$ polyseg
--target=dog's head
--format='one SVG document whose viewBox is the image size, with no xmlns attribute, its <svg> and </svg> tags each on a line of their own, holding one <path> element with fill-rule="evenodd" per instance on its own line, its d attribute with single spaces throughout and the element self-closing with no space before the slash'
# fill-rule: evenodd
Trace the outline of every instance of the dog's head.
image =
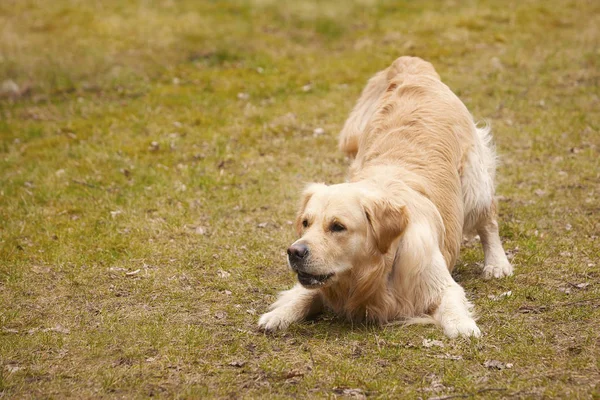
<svg viewBox="0 0 600 400">
<path fill-rule="evenodd" d="M 299 282 L 307 288 L 319 288 L 332 284 L 344 276 L 349 275 L 351 271 L 371 264 L 374 258 L 387 254 L 393 242 L 401 236 L 407 226 L 408 218 L 405 205 L 392 203 L 384 194 L 357 183 L 344 183 L 330 186 L 322 184 L 311 184 L 305 190 L 296 223 L 296 227 L 300 238 L 288 248 L 288 261 L 292 269 L 297 273 Z"/>
</svg>

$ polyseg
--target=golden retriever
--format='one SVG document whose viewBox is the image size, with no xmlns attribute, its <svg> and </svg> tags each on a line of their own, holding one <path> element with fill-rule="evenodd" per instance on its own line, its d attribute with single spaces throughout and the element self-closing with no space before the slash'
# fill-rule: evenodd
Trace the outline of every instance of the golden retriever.
<svg viewBox="0 0 600 400">
<path fill-rule="evenodd" d="M 479 233 L 484 252 L 485 261 L 482 275 L 486 279 L 511 275 L 513 269 L 506 256 L 499 237 L 494 197 L 495 153 L 488 128 L 478 128 L 464 104 L 442 81 L 431 64 L 417 57 L 400 57 L 389 67 L 371 78 L 344 126 L 339 141 L 341 150 L 354 159 L 350 168 L 348 182 L 334 185 L 311 184 L 305 190 L 296 223 L 299 239 L 288 248 L 288 262 L 300 282 L 293 288 L 281 293 L 269 312 L 261 316 L 258 327 L 268 331 L 286 328 L 292 323 L 314 315 L 326 307 L 354 321 L 385 323 L 395 320 L 429 321 L 440 325 L 448 337 L 481 335 L 472 314 L 472 307 L 463 290 L 452 278 L 451 271 L 458 257 L 463 234 Z"/>
</svg>

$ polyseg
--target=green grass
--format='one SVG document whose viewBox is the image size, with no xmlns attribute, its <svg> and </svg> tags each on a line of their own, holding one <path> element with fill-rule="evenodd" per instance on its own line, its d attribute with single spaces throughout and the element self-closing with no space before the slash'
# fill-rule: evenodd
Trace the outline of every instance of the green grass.
<svg viewBox="0 0 600 400">
<path fill-rule="evenodd" d="M 350 396 L 349 388 L 374 398 L 600 398 L 600 353 L 600 3 L 593 1 L 400 1 L 308 2 L 242 1 L 102 2 L 11 0 L 0 2 L 0 82 L 14 81 L 19 92 L 0 96 L 0 398 L 143 398 L 153 396 L 172 398 L 221 397 L 265 398 Z M 343 181 L 348 163 L 336 149 L 336 135 L 368 78 L 405 53 L 428 59 L 476 117 L 491 122 L 502 163 L 498 172 L 501 234 L 517 271 L 512 278 L 484 283 L 478 276 L 483 255 L 477 244 L 464 248 L 455 276 L 475 303 L 484 337 L 478 340 L 447 340 L 439 329 L 429 326 L 395 327 L 354 326 L 329 314 L 272 336 L 256 331 L 256 320 L 280 291 L 293 285 L 294 278 L 286 268 L 284 250 L 294 237 L 292 226 L 300 189 L 309 181 Z M 489 369 L 484 362 L 492 360 L 513 364 L 512 368 Z M 423 339 L 441 340 L 445 346 L 423 347 Z M 513 295 L 497 300 L 487 297 L 511 290 Z M 321 137 L 312 136 L 318 126 L 326 131 Z"/>
</svg>

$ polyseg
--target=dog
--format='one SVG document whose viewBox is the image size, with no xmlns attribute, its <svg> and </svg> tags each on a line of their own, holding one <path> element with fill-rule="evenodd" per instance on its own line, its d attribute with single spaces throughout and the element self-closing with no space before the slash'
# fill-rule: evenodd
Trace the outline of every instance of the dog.
<svg viewBox="0 0 600 400">
<path fill-rule="evenodd" d="M 473 307 L 451 275 L 459 253 L 463 235 L 479 233 L 485 257 L 483 279 L 500 278 L 513 274 L 513 269 L 504 252 L 498 230 L 494 185 L 496 158 L 489 127 L 478 127 L 464 104 L 442 81 L 432 65 L 420 58 L 404 56 L 395 60 L 392 65 L 371 78 L 340 133 L 339 146 L 352 160 L 347 183 L 329 185 L 314 183 L 305 188 L 295 226 L 300 237 L 287 250 L 289 266 L 297 275 L 299 283 L 291 289 L 281 293 L 268 312 L 259 318 L 259 327 L 266 331 L 285 329 L 291 324 L 318 314 L 326 307 L 352 321 L 384 324 L 395 321 L 436 323 L 449 338 L 481 336 L 473 315 Z"/>
</svg>

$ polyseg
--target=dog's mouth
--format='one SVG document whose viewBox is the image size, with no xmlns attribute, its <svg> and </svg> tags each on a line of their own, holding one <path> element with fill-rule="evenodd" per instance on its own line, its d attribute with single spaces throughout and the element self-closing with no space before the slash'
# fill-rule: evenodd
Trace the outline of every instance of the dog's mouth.
<svg viewBox="0 0 600 400">
<path fill-rule="evenodd" d="M 314 287 L 323 286 L 335 273 L 331 273 L 322 275 L 316 275 L 310 274 L 303 272 L 298 271 L 297 273 L 298 277 L 298 281 L 305 287 Z"/>
</svg>

